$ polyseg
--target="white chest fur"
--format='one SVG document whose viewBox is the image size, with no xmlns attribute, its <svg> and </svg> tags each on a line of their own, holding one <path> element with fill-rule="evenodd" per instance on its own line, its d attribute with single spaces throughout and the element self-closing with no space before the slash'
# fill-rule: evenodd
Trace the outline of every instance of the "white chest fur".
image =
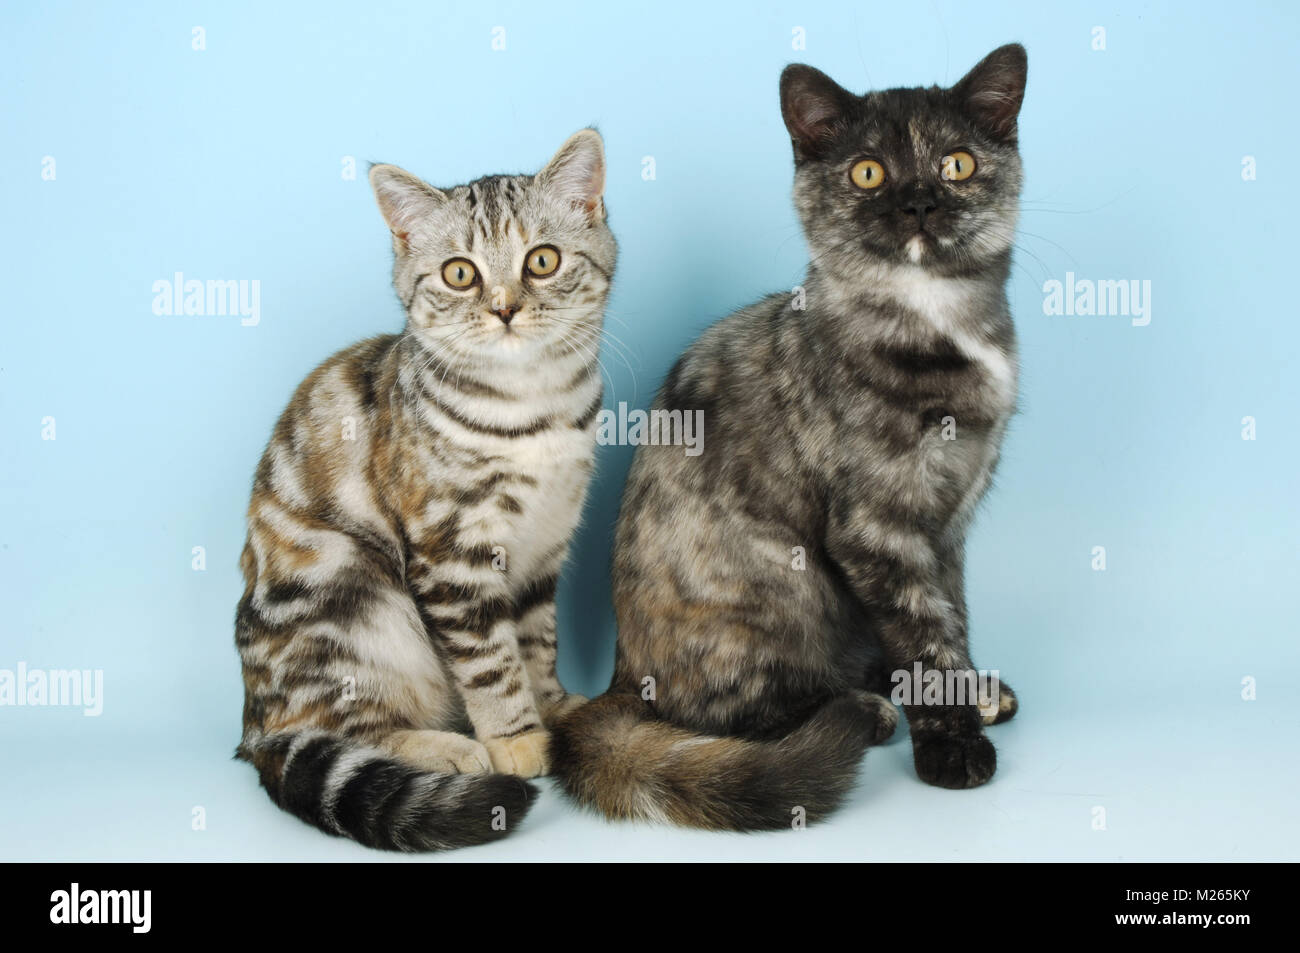
<svg viewBox="0 0 1300 953">
<path fill-rule="evenodd" d="M 892 268 L 882 279 L 882 289 L 897 302 L 917 314 L 936 332 L 951 341 L 965 357 L 979 365 L 991 388 L 1001 403 L 1008 408 L 1014 403 L 1017 380 L 1017 370 L 1014 357 L 995 344 L 989 335 L 986 320 L 981 317 L 981 309 L 986 307 L 986 287 L 972 280 L 935 276 L 920 267 Z"/>
<path fill-rule="evenodd" d="M 579 521 L 592 466 L 595 438 L 590 430 L 564 428 L 512 439 L 496 450 L 501 470 L 523 478 L 503 480 L 496 492 L 461 514 L 461 531 L 465 536 L 501 548 L 509 566 L 510 578 L 527 579 L 536 568 L 553 560 L 558 550 L 562 552 Z"/>
</svg>

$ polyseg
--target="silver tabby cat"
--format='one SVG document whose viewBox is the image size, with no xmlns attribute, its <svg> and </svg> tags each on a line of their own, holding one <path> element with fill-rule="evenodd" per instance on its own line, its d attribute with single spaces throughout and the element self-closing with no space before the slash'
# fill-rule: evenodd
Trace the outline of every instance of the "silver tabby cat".
<svg viewBox="0 0 1300 953">
<path fill-rule="evenodd" d="M 246 693 L 241 757 L 253 762 L 274 802 L 311 824 L 379 848 L 429 851 L 499 838 L 522 818 L 534 794 L 524 778 L 548 773 L 548 725 L 575 702 L 556 680 L 555 588 L 591 475 L 602 384 L 596 357 L 617 249 L 603 206 L 604 156 L 599 134 L 586 129 L 573 136 L 537 176 L 503 174 L 442 191 L 391 165 L 374 166 L 369 176 L 395 250 L 394 285 L 408 316 L 403 333 L 366 340 L 326 360 L 303 382 L 276 427 L 255 476 L 242 565 L 247 587 L 235 623 Z"/>
<path fill-rule="evenodd" d="M 708 449 L 694 458 L 671 446 L 640 447 L 629 476 L 617 530 L 613 593 L 620 634 L 611 690 L 561 721 L 553 739 L 557 772 L 570 794 L 611 816 L 657 819 L 710 828 L 779 828 L 827 814 L 850 788 L 864 749 L 893 733 L 898 714 L 887 698 L 893 672 L 936 673 L 968 695 L 915 696 L 907 711 L 917 774 L 928 783 L 957 788 L 982 784 L 995 772 L 995 754 L 982 725 L 1013 716 L 1016 699 L 1007 686 L 972 684 L 963 578 L 965 532 L 991 478 L 1016 397 L 1016 344 L 1005 293 L 1022 176 L 1016 128 L 1028 68 L 1024 49 L 1014 44 L 995 50 L 952 88 L 894 89 L 855 96 L 810 66 L 790 66 L 781 79 L 781 108 L 795 151 L 795 201 L 813 257 L 803 287 L 748 307 L 712 327 L 671 370 L 656 406 L 705 413 Z"/>
</svg>

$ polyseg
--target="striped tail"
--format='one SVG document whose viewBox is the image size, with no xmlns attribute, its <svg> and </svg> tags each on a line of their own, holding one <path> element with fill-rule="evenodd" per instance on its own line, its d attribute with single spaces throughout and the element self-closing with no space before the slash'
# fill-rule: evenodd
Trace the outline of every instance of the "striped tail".
<svg viewBox="0 0 1300 953">
<path fill-rule="evenodd" d="M 657 719 L 643 700 L 631 694 L 606 694 L 567 715 L 552 730 L 553 769 L 564 789 L 578 801 L 616 819 L 644 819 L 715 830 L 788 830 L 797 817 L 817 821 L 835 809 L 854 784 L 859 763 L 867 747 L 884 741 L 897 726 L 897 710 L 885 698 L 865 692 L 855 692 L 826 703 L 804 724 L 778 741 L 757 741 L 697 734 Z"/>
<path fill-rule="evenodd" d="M 449 774 L 424 772 L 383 752 L 324 732 L 310 731 L 274 734 L 241 746 L 236 756 L 252 762 L 273 802 L 284 810 L 330 834 L 349 837 L 370 848 L 412 852 L 447 850 L 500 839 L 521 822 L 537 793 L 534 787 L 518 777 L 500 774 Z"/>
</svg>

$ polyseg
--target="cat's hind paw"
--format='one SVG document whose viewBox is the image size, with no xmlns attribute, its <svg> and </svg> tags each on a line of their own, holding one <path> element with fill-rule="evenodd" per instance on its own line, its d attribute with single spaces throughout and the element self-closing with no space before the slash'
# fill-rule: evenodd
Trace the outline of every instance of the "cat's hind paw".
<svg viewBox="0 0 1300 953">
<path fill-rule="evenodd" d="M 979 708 L 982 720 L 985 725 L 1001 724 L 1013 718 L 1018 710 L 1018 700 L 1011 687 L 999 680 L 993 682 L 988 693 L 981 692 L 979 699 Z"/>
<path fill-rule="evenodd" d="M 899 710 L 887 697 L 873 692 L 860 690 L 854 693 L 856 700 L 873 716 L 874 724 L 868 743 L 873 746 L 883 744 L 893 736 L 899 721 Z"/>
</svg>

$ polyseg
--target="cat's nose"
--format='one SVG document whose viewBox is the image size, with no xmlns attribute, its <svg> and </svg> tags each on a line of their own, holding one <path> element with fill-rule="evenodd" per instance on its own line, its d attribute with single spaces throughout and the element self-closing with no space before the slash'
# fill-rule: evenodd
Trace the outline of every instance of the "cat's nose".
<svg viewBox="0 0 1300 953">
<path fill-rule="evenodd" d="M 904 210 L 916 216 L 918 229 L 924 229 L 926 217 L 936 211 L 937 207 L 931 199 L 926 198 L 916 198 L 904 205 Z"/>
<path fill-rule="evenodd" d="M 520 309 L 519 304 L 509 304 L 498 308 L 494 308 L 493 311 L 505 325 L 509 325 L 514 317 Z"/>
</svg>

